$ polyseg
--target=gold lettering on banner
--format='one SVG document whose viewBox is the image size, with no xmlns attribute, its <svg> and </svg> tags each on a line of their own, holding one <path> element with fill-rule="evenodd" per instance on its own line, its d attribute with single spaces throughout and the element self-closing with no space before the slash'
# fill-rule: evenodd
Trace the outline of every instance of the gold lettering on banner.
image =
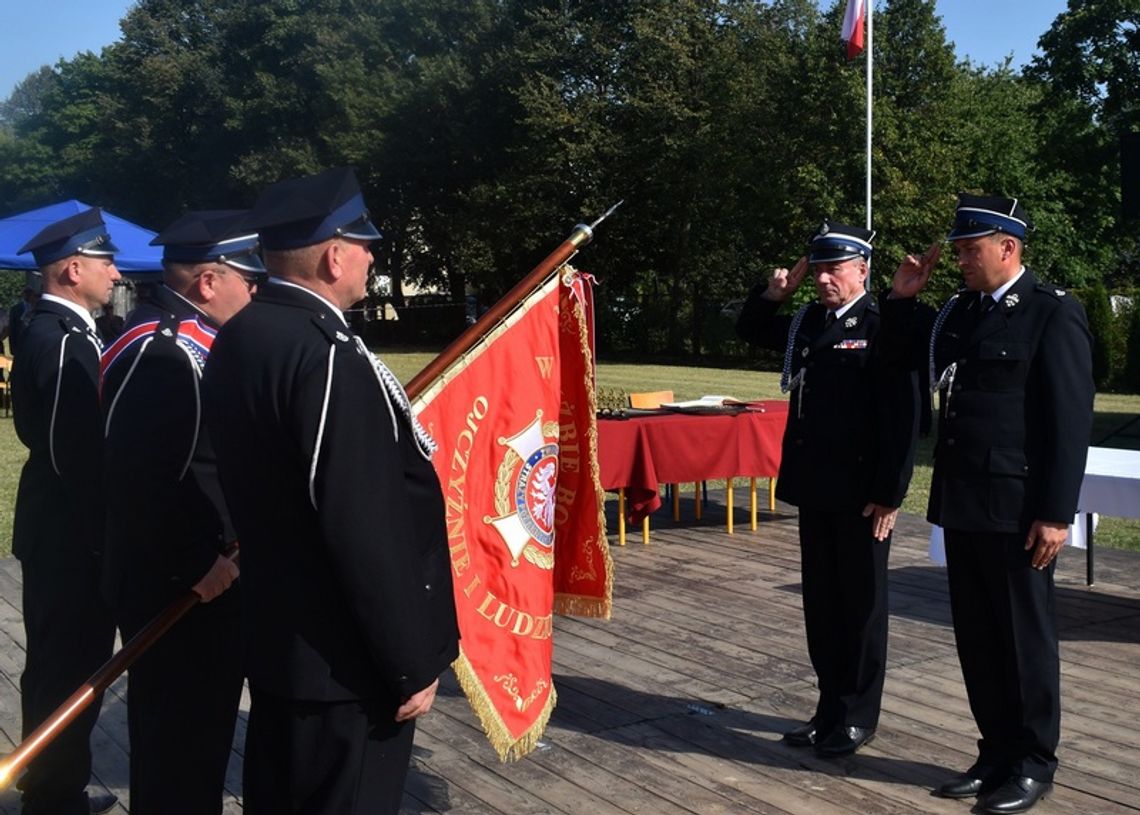
<svg viewBox="0 0 1140 815">
<path fill-rule="evenodd" d="M 466 532 L 466 517 L 465 484 L 470 455 L 482 420 L 488 415 L 489 403 L 486 397 L 479 396 L 474 399 L 471 409 L 466 415 L 463 429 L 457 435 L 452 449 L 445 496 L 445 520 L 450 556 L 454 575 L 459 578 L 467 571 L 471 563 Z"/>
<path fill-rule="evenodd" d="M 552 633 L 552 614 L 538 617 L 512 607 L 494 595 L 490 590 L 483 588 L 481 598 L 477 604 L 476 610 L 478 614 L 494 624 L 498 628 L 504 629 L 519 637 L 542 640 L 549 639 Z M 465 596 L 471 597 L 471 593 L 479 587 L 480 582 L 477 575 L 464 591 Z"/>
<path fill-rule="evenodd" d="M 535 360 L 541 374 L 544 379 L 550 379 L 554 361 L 554 357 L 550 356 L 536 356 Z"/>
</svg>

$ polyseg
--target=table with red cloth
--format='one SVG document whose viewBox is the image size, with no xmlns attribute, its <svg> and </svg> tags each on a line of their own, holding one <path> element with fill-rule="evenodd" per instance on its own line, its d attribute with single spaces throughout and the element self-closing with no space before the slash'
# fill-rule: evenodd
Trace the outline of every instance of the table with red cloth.
<svg viewBox="0 0 1140 815">
<path fill-rule="evenodd" d="M 672 413 L 613 419 L 601 418 L 597 421 L 600 477 L 603 488 L 610 491 L 625 489 L 629 520 L 636 523 L 660 507 L 659 485 L 741 477 L 776 477 L 781 457 L 781 443 L 787 419 L 788 404 L 785 400 L 754 403 L 740 412 L 703 414 Z"/>
</svg>

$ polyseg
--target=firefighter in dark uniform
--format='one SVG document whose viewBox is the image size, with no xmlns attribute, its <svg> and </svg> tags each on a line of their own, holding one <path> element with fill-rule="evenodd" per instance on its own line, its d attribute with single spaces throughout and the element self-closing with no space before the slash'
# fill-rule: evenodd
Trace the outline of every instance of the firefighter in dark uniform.
<svg viewBox="0 0 1140 815">
<path fill-rule="evenodd" d="M 885 672 L 888 629 L 887 570 L 891 531 L 912 473 L 918 416 L 918 387 L 915 373 L 881 365 L 875 350 L 880 323 L 878 303 L 865 289 L 873 231 L 826 221 L 810 242 L 810 253 L 791 270 L 777 269 L 770 280 L 753 288 L 740 315 L 736 331 L 748 342 L 786 352 L 782 386 L 791 391 L 789 419 L 783 442 L 776 496 L 799 508 L 803 603 L 809 654 L 818 679 L 819 699 L 812 719 L 783 736 L 791 746 L 812 747 L 822 756 L 848 755 L 872 739 L 878 723 Z M 811 269 L 819 300 L 799 309 L 792 317 L 776 314 Z"/>
<path fill-rule="evenodd" d="M 257 275 L 265 271 L 257 254 L 257 236 L 241 230 L 242 211 L 188 212 L 151 241 L 164 247 L 164 281 L 134 313 L 121 336 L 103 353 L 102 398 L 105 420 L 105 473 L 108 501 L 103 589 L 126 641 L 176 599 L 192 589 L 202 600 L 134 664 L 129 672 L 130 804 L 135 815 L 205 815 L 222 812 L 223 789 L 241 693 L 239 596 L 236 588 L 237 566 L 222 553 L 236 539 L 222 495 L 210 439 L 201 422 L 200 380 L 217 329 L 249 302 Z"/>
<path fill-rule="evenodd" d="M 1022 265 L 1022 252 L 1031 221 L 1017 199 L 962 194 L 949 240 L 954 244 L 965 285 L 939 312 L 929 332 L 904 328 L 921 321 L 913 298 L 927 282 L 933 264 L 904 264 L 896 275 L 884 320 L 894 343 L 895 325 L 904 327 L 898 345 L 929 348 L 928 362 L 940 395 L 940 412 L 928 520 L 944 527 L 950 596 L 956 640 L 970 705 L 981 735 L 974 765 L 936 790 L 944 797 L 965 798 L 983 794 L 987 813 L 1025 812 L 1049 792 L 1056 767 L 1060 725 L 1059 662 L 1053 579 L 1055 559 L 1075 514 L 1091 430 L 1094 388 L 1091 371 L 1091 340 L 1083 307 L 1065 291 L 1038 279 Z"/>
<path fill-rule="evenodd" d="M 350 330 L 342 311 L 363 298 L 378 232 L 370 221 L 353 172 L 345 168 L 273 184 L 257 201 L 248 224 L 259 231 L 270 277 L 251 305 L 221 328 L 205 376 L 206 417 L 215 443 L 223 487 L 242 546 L 243 649 L 252 698 L 245 752 L 243 804 L 248 815 L 398 813 L 414 734 L 414 719 L 431 708 L 440 674 L 458 655 L 458 638 L 441 489 L 430 460 L 435 444 L 414 419 L 400 383 Z"/>
<path fill-rule="evenodd" d="M 99 560 L 103 542 L 103 497 L 101 487 L 102 439 L 98 386 L 100 344 L 91 313 L 109 301 L 118 273 L 114 263 L 115 247 L 96 207 L 49 225 L 21 247 L 20 253 L 31 251 L 42 275 L 43 294 L 21 336 L 19 358 L 11 381 L 15 428 L 30 454 L 21 474 L 15 510 L 13 550 L 23 569 L 23 612 L 27 640 L 26 665 L 21 679 L 23 736 L 27 736 L 111 656 L 114 638 L 113 620 L 99 593 Z M 85 789 L 91 773 L 90 735 L 99 715 L 100 703 L 97 699 L 33 761 L 21 782 L 24 815 L 82 815 L 114 806 L 114 796 L 87 796 Z"/>
</svg>

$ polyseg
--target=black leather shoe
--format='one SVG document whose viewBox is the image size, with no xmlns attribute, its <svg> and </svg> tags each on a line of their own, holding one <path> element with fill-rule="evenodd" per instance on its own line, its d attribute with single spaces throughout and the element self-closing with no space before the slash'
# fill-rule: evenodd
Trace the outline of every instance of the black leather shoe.
<svg viewBox="0 0 1140 815">
<path fill-rule="evenodd" d="M 811 747 L 816 743 L 817 735 L 817 728 L 813 719 L 804 724 L 784 733 L 783 740 L 792 747 Z"/>
<path fill-rule="evenodd" d="M 871 742 L 875 735 L 875 730 L 856 726 L 844 726 L 836 729 L 814 745 L 816 754 L 822 757 L 839 757 L 852 754 L 861 747 Z"/>
<path fill-rule="evenodd" d="M 998 815 L 1026 812 L 1052 791 L 1052 783 L 1043 782 L 1027 777 L 1011 777 L 984 800 L 984 811 Z"/>
<path fill-rule="evenodd" d="M 117 795 L 109 794 L 88 794 L 89 809 L 92 815 L 102 815 L 108 812 L 114 808 L 118 802 Z"/>
<path fill-rule="evenodd" d="M 960 774 L 939 786 L 935 791 L 936 796 L 951 799 L 960 799 L 974 797 L 994 789 L 1000 785 L 1000 781 L 996 783 L 992 782 L 988 783 L 985 779 L 975 777 L 969 774 Z"/>
</svg>

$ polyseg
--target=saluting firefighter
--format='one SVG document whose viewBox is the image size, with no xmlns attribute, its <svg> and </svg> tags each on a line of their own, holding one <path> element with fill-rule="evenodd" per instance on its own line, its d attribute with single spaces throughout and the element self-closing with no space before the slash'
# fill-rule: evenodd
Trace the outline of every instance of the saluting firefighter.
<svg viewBox="0 0 1140 815">
<path fill-rule="evenodd" d="M 943 306 L 930 329 L 914 330 L 923 321 L 914 297 L 926 285 L 938 254 L 934 249 L 920 260 L 910 257 L 898 270 L 884 315 L 892 346 L 929 349 L 927 360 L 941 400 L 928 519 L 944 527 L 949 586 L 956 642 L 971 708 L 981 735 L 974 765 L 936 790 L 945 798 L 983 796 L 987 813 L 1025 812 L 1050 791 L 1056 767 L 1060 722 L 1059 656 L 1053 578 L 1055 560 L 1076 510 L 1091 431 L 1094 388 L 1091 371 L 1091 340 L 1083 307 L 1066 291 L 1037 279 L 1021 260 L 1031 220 L 1018 199 L 961 194 L 950 236 L 965 286 Z"/>
<path fill-rule="evenodd" d="M 738 319 L 737 332 L 747 342 L 785 352 L 782 388 L 792 394 L 776 494 L 782 500 L 798 507 L 804 617 L 809 654 L 818 679 L 818 702 L 810 720 L 784 734 L 785 742 L 796 747 L 812 747 L 823 757 L 847 756 L 872 740 L 878 724 L 885 673 L 888 630 L 887 570 L 891 533 L 912 473 L 918 417 L 918 387 L 915 373 L 881 365 L 875 350 L 880 326 L 878 303 L 865 289 L 874 231 L 826 220 L 810 241 L 810 253 L 789 270 L 776 269 L 770 280 L 753 288 Z M 776 313 L 798 288 L 810 269 L 819 299 L 788 317 Z"/>
<path fill-rule="evenodd" d="M 188 212 L 161 232 L 151 243 L 163 246 L 163 281 L 133 313 L 120 338 L 107 349 L 102 360 L 102 398 L 105 417 L 105 474 L 108 499 L 107 538 L 103 585 L 125 642 L 183 593 L 193 590 L 202 600 L 132 665 L 129 675 L 130 801 L 132 815 L 207 815 L 221 812 L 224 783 L 242 688 L 237 567 L 222 554 L 236 538 L 223 498 L 209 434 L 203 425 L 200 381 L 218 328 L 249 303 L 258 275 L 263 273 L 256 235 L 242 228 L 245 211 Z"/>
<path fill-rule="evenodd" d="M 343 311 L 364 297 L 374 242 L 381 236 L 371 222 L 353 172 L 346 167 L 273 185 L 260 196 L 248 225 L 259 232 L 270 277 L 251 304 L 220 329 L 205 375 L 206 416 L 217 451 L 222 483 L 242 547 L 244 652 L 252 698 L 245 753 L 243 805 L 249 815 L 397 813 L 410 757 L 416 718 L 431 709 L 440 673 L 458 656 L 458 637 L 441 489 L 430 459 L 436 445 L 415 419 L 400 383 L 349 328 Z"/>
<path fill-rule="evenodd" d="M 32 253 L 42 276 L 43 294 L 21 334 L 18 365 L 14 366 L 11 382 L 15 429 L 30 454 L 21 474 L 15 510 L 13 548 L 23 570 L 23 614 L 27 641 L 25 669 L 21 678 L 22 735 L 26 737 L 111 656 L 115 625 L 99 593 L 99 561 L 103 544 L 102 437 L 98 390 L 100 343 L 91 313 L 108 302 L 119 276 L 113 257 L 116 251 L 98 208 L 91 208 L 45 227 L 19 250 Z M 115 804 L 114 796 L 88 796 L 85 790 L 91 771 L 90 735 L 99 715 L 100 701 L 96 700 L 33 761 L 20 782 L 24 815 L 85 815 L 106 810 Z"/>
</svg>

